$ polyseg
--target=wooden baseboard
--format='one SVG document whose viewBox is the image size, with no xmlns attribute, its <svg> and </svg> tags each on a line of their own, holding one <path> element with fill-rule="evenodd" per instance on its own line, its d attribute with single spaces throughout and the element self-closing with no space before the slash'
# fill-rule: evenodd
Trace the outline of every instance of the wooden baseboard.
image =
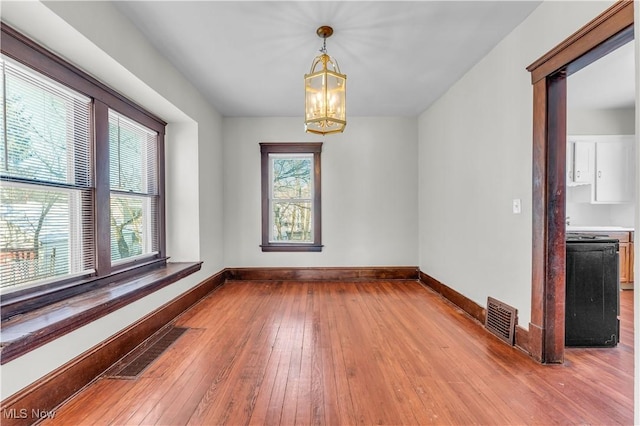
<svg viewBox="0 0 640 426">
<path fill-rule="evenodd" d="M 154 311 L 100 344 L 94 347 L 3 401 L 0 407 L 0 422 L 3 426 L 18 425 L 28 425 L 36 422 L 38 413 L 54 413 L 54 409 L 102 374 L 109 367 L 161 328 L 175 319 L 209 293 L 224 283 L 227 275 L 227 271 L 223 271 L 210 277 L 182 295 Z"/>
<path fill-rule="evenodd" d="M 420 281 L 425 285 L 429 287 L 460 308 L 482 324 L 484 324 L 487 310 L 470 299 L 430 276 L 420 271 Z M 541 330 L 533 324 L 529 324 L 529 331 L 518 325 L 516 325 L 514 345 L 531 356 L 536 353 L 535 348 L 537 341 L 538 347 L 541 340 Z"/>
<path fill-rule="evenodd" d="M 486 316 L 486 309 L 470 299 L 425 273 L 420 270 L 420 280 L 423 284 L 432 289 L 457 306 L 481 323 L 484 324 Z"/>
<path fill-rule="evenodd" d="M 531 337 L 530 332 L 517 324 L 515 331 L 515 340 L 514 345 L 530 355 L 532 354 L 531 349 Z"/>
<path fill-rule="evenodd" d="M 309 268 L 227 268 L 227 279 L 232 280 L 276 280 L 280 281 L 291 280 L 330 281 L 335 280 L 339 281 L 362 280 L 417 280 L 419 276 L 417 267 L 313 267 Z"/>
<path fill-rule="evenodd" d="M 529 323 L 528 331 L 521 327 L 516 327 L 516 346 L 528 353 L 532 358 L 539 362 L 543 362 L 541 357 L 542 351 L 543 329 L 536 325 L 531 323 Z"/>
</svg>

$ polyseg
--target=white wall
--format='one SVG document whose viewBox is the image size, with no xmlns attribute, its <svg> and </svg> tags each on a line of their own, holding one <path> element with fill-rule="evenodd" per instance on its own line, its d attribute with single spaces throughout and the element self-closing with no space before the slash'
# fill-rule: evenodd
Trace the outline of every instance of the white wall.
<svg viewBox="0 0 640 426">
<path fill-rule="evenodd" d="M 418 180 L 417 143 L 417 122 L 415 118 L 373 118 L 351 117 L 343 134 L 321 136 L 305 134 L 302 118 L 223 118 L 224 161 L 225 265 L 231 267 L 280 266 L 416 266 L 418 261 L 417 230 L 417 184 Z M 306 141 L 323 141 L 322 164 L 322 233 L 323 251 L 319 253 L 263 253 L 260 248 L 261 241 L 260 142 L 301 142 Z"/>
<path fill-rule="evenodd" d="M 532 125 L 532 85 L 526 67 L 607 8 L 612 2 L 542 2 L 536 10 L 432 106 L 419 117 L 419 179 L 420 269 L 485 307 L 487 296 L 492 296 L 517 308 L 520 325 L 527 328 L 530 320 L 531 300 L 531 273 Z M 523 214 L 512 215 L 512 201 L 515 197 L 522 200 Z"/>
<path fill-rule="evenodd" d="M 36 2 L 2 2 L 2 20 L 127 96 L 168 122 L 166 139 L 167 251 L 172 260 L 204 261 L 202 271 L 163 289 L 2 366 L 1 397 L 5 398 L 114 334 L 184 292 L 223 267 L 222 196 L 222 160 L 221 117 L 200 95 L 143 37 L 109 2 L 51 2 L 46 5 Z"/>
<path fill-rule="evenodd" d="M 626 135 L 635 134 L 635 108 L 617 109 L 580 109 L 572 108 L 567 110 L 567 133 L 570 135 Z"/>
</svg>

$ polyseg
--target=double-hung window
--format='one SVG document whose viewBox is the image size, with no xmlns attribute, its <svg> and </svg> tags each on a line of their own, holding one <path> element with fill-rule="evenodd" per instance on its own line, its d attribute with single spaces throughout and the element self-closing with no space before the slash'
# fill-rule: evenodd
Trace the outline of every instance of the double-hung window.
<svg viewBox="0 0 640 426">
<path fill-rule="evenodd" d="M 321 251 L 321 192 L 320 155 L 323 143 L 261 143 L 262 173 L 262 251 Z"/>
<path fill-rule="evenodd" d="M 157 133 L 140 125 L 113 111 L 109 111 L 110 205 L 111 257 L 112 263 L 118 263 L 129 259 L 156 253 L 158 250 L 157 225 L 156 221 L 158 208 L 157 161 Z"/>
<path fill-rule="evenodd" d="M 0 124 L 1 203 L 0 208 L 0 275 L 2 288 L 12 288 L 27 284 L 50 281 L 59 278 L 94 273 L 93 208 L 93 161 L 91 145 L 91 99 L 3 57 L 2 64 L 2 120 Z"/>
<path fill-rule="evenodd" d="M 0 294 L 20 297 L 38 289 L 47 289 L 47 295 L 57 289 L 89 283 L 122 272 L 142 271 L 165 262 L 164 243 L 163 145 L 165 123 L 100 83 L 38 46 L 3 27 L 3 37 L 15 37 L 14 41 L 2 47 L 0 91 L 2 114 L 0 124 Z"/>
</svg>

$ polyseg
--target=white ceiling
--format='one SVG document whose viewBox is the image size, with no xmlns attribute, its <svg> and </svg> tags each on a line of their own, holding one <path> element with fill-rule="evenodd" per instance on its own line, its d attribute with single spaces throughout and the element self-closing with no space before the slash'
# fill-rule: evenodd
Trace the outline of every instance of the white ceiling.
<svg viewBox="0 0 640 426">
<path fill-rule="evenodd" d="M 532 12 L 541 2 L 501 1 L 197 1 L 124 1 L 114 3 L 149 39 L 202 93 L 223 116 L 301 116 L 303 108 L 303 78 L 322 44 L 315 30 L 323 24 L 334 27 L 334 35 L 326 41 L 328 53 L 337 59 L 342 72 L 347 74 L 347 103 L 349 116 L 415 116 L 422 112 Z"/>
</svg>

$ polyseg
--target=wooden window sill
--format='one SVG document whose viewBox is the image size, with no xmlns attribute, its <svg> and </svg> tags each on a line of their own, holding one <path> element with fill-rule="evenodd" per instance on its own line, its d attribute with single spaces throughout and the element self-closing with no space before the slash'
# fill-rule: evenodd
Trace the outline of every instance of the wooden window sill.
<svg viewBox="0 0 640 426">
<path fill-rule="evenodd" d="M 290 243 L 271 243 L 273 244 L 263 245 L 260 246 L 263 252 L 322 252 L 323 245 L 312 244 Z"/>
<path fill-rule="evenodd" d="M 123 307 L 187 276 L 200 270 L 202 261 L 190 263 L 169 263 L 133 276 L 127 276 L 86 292 L 73 296 L 3 320 L 0 335 L 0 364 L 4 364 L 26 353 Z"/>
</svg>

